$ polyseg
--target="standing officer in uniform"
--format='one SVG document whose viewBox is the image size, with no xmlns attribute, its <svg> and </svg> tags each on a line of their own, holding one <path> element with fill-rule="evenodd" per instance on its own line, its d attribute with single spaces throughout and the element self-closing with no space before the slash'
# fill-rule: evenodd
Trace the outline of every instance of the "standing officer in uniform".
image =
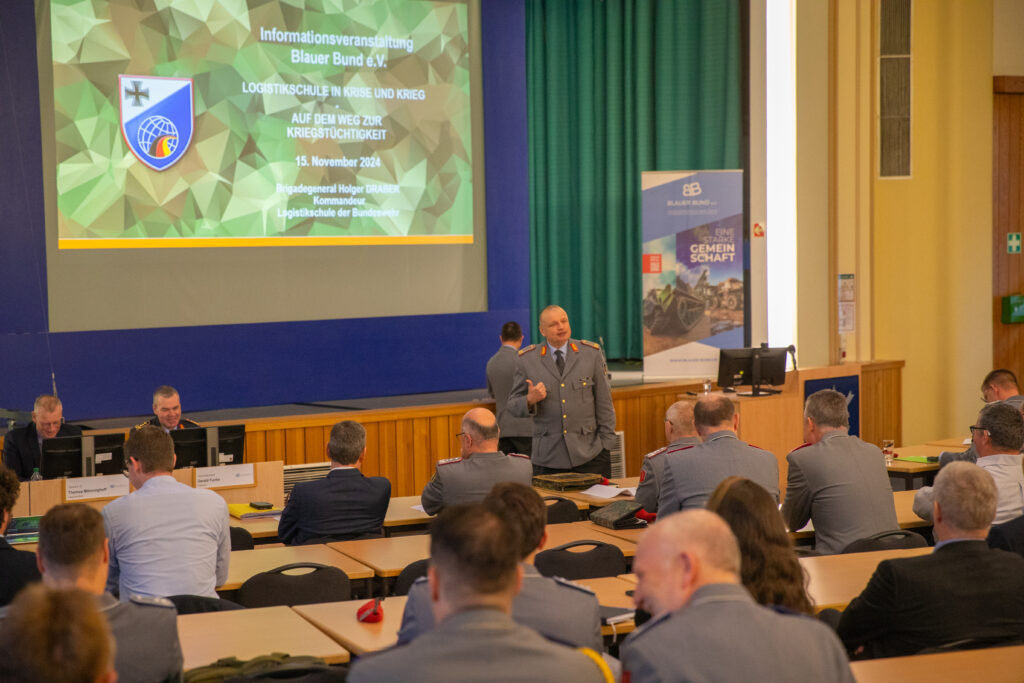
<svg viewBox="0 0 1024 683">
<path fill-rule="evenodd" d="M 529 456 L 532 451 L 533 424 L 530 418 L 516 417 L 509 412 L 507 405 L 509 395 L 512 385 L 518 350 L 523 342 L 523 335 L 520 325 L 513 320 L 504 324 L 500 333 L 501 347 L 488 361 L 486 367 L 487 390 L 495 402 L 500 435 L 498 450 L 507 453 L 517 453 Z"/>
<path fill-rule="evenodd" d="M 567 314 L 560 306 L 551 305 L 541 312 L 539 321 L 540 333 L 546 340 L 545 344 L 530 346 L 520 351 L 508 405 L 510 413 L 523 417 L 533 415 L 533 440 L 532 457 L 534 474 L 548 474 L 568 471 L 600 474 L 607 477 L 611 475 L 610 450 L 615 444 L 615 415 L 605 361 L 599 345 L 588 341 L 571 339 L 571 330 Z"/>
<path fill-rule="evenodd" d="M 506 455 L 497 450 L 499 431 L 494 414 L 484 408 L 473 408 L 465 414 L 461 423 L 462 431 L 459 435 L 462 457 L 438 461 L 435 474 L 422 491 L 421 500 L 425 513 L 435 514 L 446 506 L 463 503 L 480 502 L 497 482 L 514 481 L 530 486 L 533 480 L 529 457 L 517 454 Z"/>
<path fill-rule="evenodd" d="M 484 506 L 516 528 L 520 542 L 518 546 L 523 577 L 521 590 L 512 602 L 512 618 L 518 623 L 531 628 L 548 638 L 578 647 L 589 647 L 599 651 L 603 648 L 600 611 L 596 595 L 586 588 L 561 579 L 542 576 L 533 565 L 533 559 L 546 545 L 547 507 L 537 492 L 529 486 L 511 482 L 497 483 L 482 502 Z M 426 578 L 419 578 L 409 591 L 398 640 L 401 645 L 434 628 L 435 623 L 431 608 L 429 587 Z"/>
<path fill-rule="evenodd" d="M 646 455 L 643 461 L 635 498 L 647 512 L 656 513 L 658 509 L 658 502 L 664 470 L 665 454 L 678 449 L 697 445 L 701 443 L 694 424 L 694 410 L 692 401 L 676 401 L 665 412 L 665 431 L 667 446 Z"/>
<path fill-rule="evenodd" d="M 51 508 L 40 521 L 37 563 L 45 585 L 55 588 L 79 588 L 95 596 L 100 611 L 107 620 L 116 643 L 114 667 L 122 681 L 180 681 L 183 663 L 177 628 L 177 613 L 172 602 L 163 598 L 133 596 L 127 601 L 121 601 L 105 591 L 109 561 L 109 551 L 101 514 L 83 503 L 68 503 Z"/>
<path fill-rule="evenodd" d="M 172 386 L 162 385 L 155 390 L 153 396 L 153 407 L 154 417 L 133 427 L 133 431 L 147 424 L 161 427 L 168 432 L 175 429 L 192 428 L 201 427 L 198 423 L 181 416 L 182 412 L 179 394 Z"/>
<path fill-rule="evenodd" d="M 711 395 L 699 398 L 694 410 L 694 422 L 703 443 L 696 446 L 684 447 L 664 455 L 664 472 L 659 501 L 659 516 L 669 515 L 682 509 L 704 507 L 711 493 L 724 478 L 734 475 L 747 478 L 762 486 L 779 501 L 779 484 L 778 461 L 773 454 L 739 440 L 736 433 L 739 422 L 733 403 L 725 395 Z"/>
</svg>

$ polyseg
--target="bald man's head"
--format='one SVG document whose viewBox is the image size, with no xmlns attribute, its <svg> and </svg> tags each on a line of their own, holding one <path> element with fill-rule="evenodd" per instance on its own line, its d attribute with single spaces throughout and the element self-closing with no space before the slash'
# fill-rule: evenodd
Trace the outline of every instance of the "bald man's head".
<svg viewBox="0 0 1024 683">
<path fill-rule="evenodd" d="M 499 429 L 494 413 L 484 408 L 473 408 L 464 415 L 461 425 L 462 429 L 462 452 L 464 456 L 476 452 L 497 452 L 497 444 L 499 437 Z"/>
<path fill-rule="evenodd" d="M 696 590 L 705 585 L 716 583 L 739 583 L 740 553 L 737 541 L 725 521 L 714 513 L 704 510 L 688 510 L 660 520 L 640 538 L 634 562 L 634 568 L 638 581 L 635 597 L 637 605 L 656 615 L 678 610 L 687 604 Z"/>
<path fill-rule="evenodd" d="M 735 408 L 731 400 L 723 395 L 709 395 L 700 397 L 694 408 L 694 424 L 701 437 L 711 433 L 725 429 L 736 431 L 738 423 Z"/>
<path fill-rule="evenodd" d="M 681 438 L 696 436 L 697 434 L 694 422 L 694 406 L 692 401 L 676 401 L 666 410 L 665 423 L 666 439 L 671 442 Z"/>
</svg>

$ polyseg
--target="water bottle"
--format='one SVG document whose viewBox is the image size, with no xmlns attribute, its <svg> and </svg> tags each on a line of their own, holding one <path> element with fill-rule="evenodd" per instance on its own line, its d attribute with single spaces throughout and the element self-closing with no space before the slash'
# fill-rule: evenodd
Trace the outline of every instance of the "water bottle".
<svg viewBox="0 0 1024 683">
<path fill-rule="evenodd" d="M 39 471 L 39 468 L 34 468 L 31 476 L 30 477 L 30 481 L 42 481 L 43 478 Z"/>
</svg>

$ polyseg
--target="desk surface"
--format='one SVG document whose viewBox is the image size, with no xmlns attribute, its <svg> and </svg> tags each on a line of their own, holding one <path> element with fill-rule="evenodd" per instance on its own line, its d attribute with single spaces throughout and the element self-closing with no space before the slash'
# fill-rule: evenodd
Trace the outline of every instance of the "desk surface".
<svg viewBox="0 0 1024 683">
<path fill-rule="evenodd" d="M 943 450 L 954 451 L 965 451 L 970 444 L 970 436 L 965 437 L 952 437 L 944 439 L 935 440 L 926 442 L 926 445 L 933 446 L 938 446 L 943 448 Z"/>
<path fill-rule="evenodd" d="M 633 500 L 633 496 L 623 495 L 608 499 L 596 497 L 584 494 L 580 491 L 554 492 L 548 491 L 548 495 L 553 494 L 562 496 L 591 507 L 602 507 L 614 502 L 622 500 Z M 611 484 L 626 488 L 636 487 L 639 483 L 639 477 L 627 477 L 623 478 L 615 478 L 610 480 Z M 537 490 L 544 491 L 542 488 Z M 577 506 L 584 509 L 581 505 Z"/>
<path fill-rule="evenodd" d="M 178 629 L 186 670 L 209 664 L 223 657 L 234 656 L 245 659 L 273 652 L 283 652 L 293 655 L 308 655 L 320 657 L 331 663 L 349 662 L 349 652 L 287 606 L 272 607 L 183 615 L 178 616 Z"/>
<path fill-rule="evenodd" d="M 337 551 L 371 568 L 378 577 L 396 577 L 405 566 L 415 561 L 429 557 L 429 534 L 414 535 L 384 538 L 347 541 L 330 543 L 326 546 Z"/>
<path fill-rule="evenodd" d="M 832 608 L 843 610 L 853 598 L 857 597 L 866 586 L 879 562 L 886 559 L 923 555 L 932 552 L 932 547 L 910 549 L 879 551 L 815 557 L 803 557 L 799 560 L 808 577 L 807 590 L 812 602 L 819 609 Z"/>
<path fill-rule="evenodd" d="M 384 618 L 378 623 L 361 623 L 356 617 L 357 610 L 368 601 L 357 600 L 297 606 L 291 608 L 297 613 L 326 634 L 350 652 L 356 655 L 388 648 L 396 643 L 407 598 L 403 596 L 386 598 L 382 603 Z"/>
<path fill-rule="evenodd" d="M 300 562 L 313 562 L 339 568 L 353 580 L 365 579 L 373 576 L 373 570 L 355 560 L 324 545 L 310 545 L 308 546 L 285 546 L 247 550 L 233 551 L 230 557 L 228 578 L 224 585 L 218 587 L 219 590 L 233 590 L 239 588 L 244 581 L 256 574 L 289 564 Z"/>
<path fill-rule="evenodd" d="M 587 529 L 592 532 L 610 536 L 636 544 L 641 536 L 647 530 L 646 528 L 634 529 L 611 529 L 588 521 L 578 523 L 583 528 Z"/>
<path fill-rule="evenodd" d="M 421 510 L 412 509 L 421 504 L 420 495 L 415 496 L 391 497 L 383 525 L 385 527 L 407 526 L 426 523 L 434 517 Z"/>
<path fill-rule="evenodd" d="M 851 669 L 858 683 L 889 683 L 894 680 L 903 683 L 960 683 L 964 681 L 983 680 L 987 683 L 1019 683 L 1024 676 L 1024 645 L 957 652 L 897 657 L 851 663 Z"/>
<path fill-rule="evenodd" d="M 899 458 L 910 456 L 919 457 L 938 456 L 942 451 L 950 449 L 937 446 L 923 444 L 921 445 L 899 447 L 895 451 L 896 457 L 891 465 L 886 468 L 891 472 L 914 474 L 938 470 L 938 462 L 917 462 L 901 460 Z"/>
<path fill-rule="evenodd" d="M 228 518 L 230 526 L 240 527 L 246 529 L 252 535 L 254 539 L 261 538 L 272 538 L 277 536 L 278 525 L 280 520 L 280 515 L 276 515 L 271 517 L 265 517 L 245 519 L 240 519 L 233 517 Z"/>
<path fill-rule="evenodd" d="M 595 540 L 614 545 L 620 548 L 626 557 L 632 557 L 636 551 L 636 543 L 622 538 L 602 533 L 603 528 L 590 522 L 575 522 L 571 523 L 547 525 L 546 529 L 548 538 L 545 549 L 550 549 L 563 544 L 586 540 Z"/>
</svg>

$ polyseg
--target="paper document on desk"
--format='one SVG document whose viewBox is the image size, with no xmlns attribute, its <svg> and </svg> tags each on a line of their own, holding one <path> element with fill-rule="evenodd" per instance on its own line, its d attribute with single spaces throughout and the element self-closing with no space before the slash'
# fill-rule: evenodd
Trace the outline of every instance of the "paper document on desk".
<svg viewBox="0 0 1024 683">
<path fill-rule="evenodd" d="M 425 512 L 425 511 L 422 505 L 414 505 L 410 507 L 412 508 L 411 509 L 421 512 Z"/>
<path fill-rule="evenodd" d="M 623 494 L 631 496 L 635 496 L 636 492 L 636 487 L 631 488 L 621 487 L 596 484 L 587 489 L 580 492 L 580 493 L 603 499 L 610 499 Z"/>
</svg>

